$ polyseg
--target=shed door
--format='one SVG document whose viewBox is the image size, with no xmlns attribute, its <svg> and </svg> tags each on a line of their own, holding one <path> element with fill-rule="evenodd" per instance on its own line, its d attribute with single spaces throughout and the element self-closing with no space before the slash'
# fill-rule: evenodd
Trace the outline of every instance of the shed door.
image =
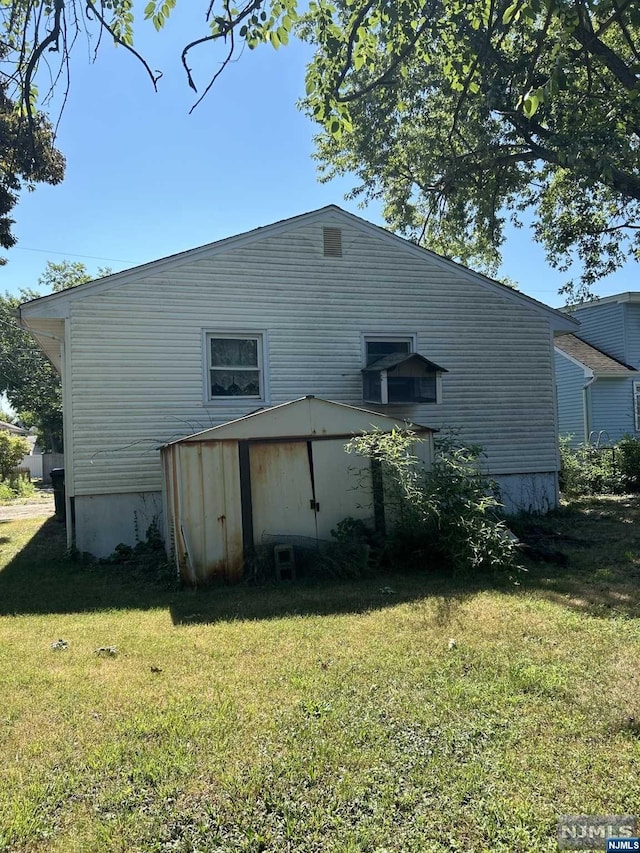
<svg viewBox="0 0 640 853">
<path fill-rule="evenodd" d="M 251 493 L 254 541 L 259 544 L 264 534 L 296 535 L 316 538 L 317 534 L 312 477 L 312 460 L 307 441 L 277 443 L 273 442 L 251 443 L 250 448 Z"/>
<path fill-rule="evenodd" d="M 313 450 L 316 498 L 318 505 L 317 522 L 318 538 L 333 542 L 331 531 L 342 520 L 349 516 L 369 522 L 373 526 L 374 510 L 371 483 L 371 468 L 369 459 L 346 453 L 345 449 L 346 439 L 313 441 Z"/>
</svg>

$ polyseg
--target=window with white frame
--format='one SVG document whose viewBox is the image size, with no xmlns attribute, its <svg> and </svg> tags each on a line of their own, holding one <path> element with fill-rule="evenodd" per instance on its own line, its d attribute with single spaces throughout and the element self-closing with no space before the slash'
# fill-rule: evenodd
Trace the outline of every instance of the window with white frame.
<svg viewBox="0 0 640 853">
<path fill-rule="evenodd" d="M 396 337 L 390 336 L 364 335 L 365 359 L 365 366 L 368 366 L 382 357 L 399 353 L 408 354 L 414 351 L 415 339 L 413 335 Z"/>
<path fill-rule="evenodd" d="M 234 399 L 238 398 L 264 400 L 263 334 L 213 333 L 206 334 L 208 399 L 212 401 L 222 399 Z"/>
<path fill-rule="evenodd" d="M 640 432 L 640 381 L 633 381 L 634 416 L 635 420 L 635 430 Z"/>
</svg>

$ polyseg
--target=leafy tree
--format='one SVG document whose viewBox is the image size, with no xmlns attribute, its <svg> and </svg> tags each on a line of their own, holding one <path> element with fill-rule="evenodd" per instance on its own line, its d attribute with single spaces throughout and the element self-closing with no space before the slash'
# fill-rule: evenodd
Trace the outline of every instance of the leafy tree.
<svg viewBox="0 0 640 853">
<path fill-rule="evenodd" d="M 524 211 L 533 216 L 535 238 L 545 246 L 550 263 L 565 271 L 576 258 L 583 268 L 580 288 L 566 287 L 573 299 L 585 294 L 598 278 L 614 270 L 640 250 L 640 79 L 637 75 L 640 52 L 640 11 L 636 4 L 605 0 L 566 3 L 555 0 L 507 0 L 487 3 L 476 0 L 446 0 L 426 5 L 401 2 L 395 12 L 378 4 L 339 4 L 331 23 L 310 20 L 304 34 L 319 47 L 309 71 L 310 95 L 304 103 L 309 114 L 319 117 L 325 126 L 316 143 L 324 180 L 353 170 L 360 180 L 352 195 L 385 200 L 385 216 L 394 228 L 431 247 L 493 273 L 497 269 L 507 219 L 520 225 Z M 318 103 L 317 91 L 325 92 L 325 103 Z M 415 19 L 405 14 L 414 5 Z"/>
<path fill-rule="evenodd" d="M 307 73 L 305 109 L 322 127 L 317 153 L 326 177 L 354 170 L 360 181 L 353 194 L 384 199 L 388 223 L 411 237 L 466 262 L 495 271 L 508 218 L 518 223 L 526 210 L 534 216 L 535 237 L 545 245 L 550 262 L 564 270 L 576 257 L 583 265 L 582 285 L 586 287 L 640 251 L 640 172 L 637 165 L 640 130 L 640 7 L 630 0 L 313 0 L 305 7 L 296 0 L 208 0 L 203 6 L 204 24 L 180 53 L 188 84 L 198 90 L 190 64 L 193 51 L 213 46 L 212 75 L 198 91 L 198 102 L 244 46 L 285 45 L 293 33 L 315 45 L 316 53 Z M 14 81 L 30 126 L 34 125 L 34 88 L 40 63 L 55 49 L 64 71 L 80 27 L 99 43 L 104 34 L 139 58 L 155 87 L 160 77 L 134 48 L 134 0 L 17 0 L 0 8 L 0 24 L 5 31 L 7 79 Z M 166 25 L 177 0 L 149 0 L 143 15 L 158 31 Z"/>
<path fill-rule="evenodd" d="M 43 182 L 56 185 L 63 179 L 65 162 L 60 152 L 55 150 L 51 125 L 43 115 L 32 108 L 30 121 L 27 120 L 19 102 L 7 95 L 8 83 L 7 77 L 0 76 L 0 247 L 7 249 L 14 245 L 16 241 L 11 229 L 14 221 L 10 215 L 18 200 L 23 188 L 31 189 L 35 183 Z M 3 61 L 3 48 L 0 47 L 0 68 Z M 6 263 L 6 259 L 0 257 L 0 265 Z"/>
<path fill-rule="evenodd" d="M 16 311 L 21 303 L 40 296 L 39 292 L 32 290 L 21 290 L 17 295 L 6 293 L 0 297 L 0 393 L 4 392 L 24 425 L 37 427 L 39 445 L 46 451 L 60 452 L 62 448 L 62 401 L 60 377 L 54 367 L 44 355 L 30 333 L 18 326 L 16 319 Z M 93 278 L 82 263 L 64 261 L 60 263 L 48 262 L 45 270 L 37 283 L 57 291 L 76 286 Z M 108 270 L 101 269 L 100 274 L 107 274 Z"/>
<path fill-rule="evenodd" d="M 105 267 L 99 267 L 95 276 L 90 274 L 83 262 L 73 262 L 65 260 L 59 262 L 48 261 L 44 271 L 37 281 L 39 285 L 48 291 L 59 292 L 86 282 L 94 278 L 99 278 L 111 274 L 111 268 Z"/>
<path fill-rule="evenodd" d="M 20 436 L 11 434 L 7 431 L 0 430 L 0 479 L 5 480 L 9 479 L 12 471 L 18 464 L 29 452 L 29 444 L 26 439 Z"/>
</svg>

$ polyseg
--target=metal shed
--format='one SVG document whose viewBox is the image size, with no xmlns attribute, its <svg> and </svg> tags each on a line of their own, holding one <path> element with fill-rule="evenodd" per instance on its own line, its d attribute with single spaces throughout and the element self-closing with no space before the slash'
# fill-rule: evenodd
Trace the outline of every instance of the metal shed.
<svg viewBox="0 0 640 853">
<path fill-rule="evenodd" d="M 268 536 L 272 541 L 278 537 L 299 536 L 319 540 L 331 540 L 331 530 L 347 515 L 369 521 L 374 518 L 374 502 L 369 463 L 345 452 L 345 443 L 354 436 L 376 429 L 386 432 L 407 426 L 421 434 L 420 455 L 425 463 L 432 461 L 432 429 L 366 410 L 309 396 L 243 417 L 165 445 L 162 449 L 166 541 L 174 552 L 179 572 L 185 581 L 194 585 L 218 578 L 230 582 L 241 579 L 245 558 Z"/>
</svg>

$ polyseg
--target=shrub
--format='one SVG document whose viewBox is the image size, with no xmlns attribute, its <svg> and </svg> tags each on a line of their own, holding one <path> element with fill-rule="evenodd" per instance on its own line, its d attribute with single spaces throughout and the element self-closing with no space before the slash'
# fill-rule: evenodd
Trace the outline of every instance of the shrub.
<svg viewBox="0 0 640 853">
<path fill-rule="evenodd" d="M 625 491 L 636 492 L 640 491 L 640 439 L 630 435 L 625 435 L 618 443 L 615 448 L 614 462 L 619 472 Z"/>
<path fill-rule="evenodd" d="M 427 471 L 413 452 L 420 439 L 410 431 L 395 430 L 390 433 L 373 432 L 351 440 L 348 449 L 377 461 L 382 467 L 385 495 L 385 512 L 391 527 L 387 540 L 397 557 L 412 555 L 423 563 L 439 566 L 447 566 L 458 572 L 513 569 L 515 565 L 516 546 L 499 514 L 500 505 L 495 484 L 483 473 L 481 464 L 482 448 L 462 446 L 451 436 L 438 438 L 433 466 Z"/>
<path fill-rule="evenodd" d="M 163 539 L 160 532 L 157 519 L 153 519 L 146 532 L 145 539 L 137 541 L 136 545 L 132 546 L 122 543 L 118 544 L 110 556 L 98 560 L 98 564 L 125 567 L 129 576 L 141 581 L 149 581 L 168 586 L 177 586 L 177 579 L 174 565 L 167 557 Z"/>
<path fill-rule="evenodd" d="M 589 444 L 582 444 L 575 447 L 570 446 L 570 437 L 564 436 L 559 439 L 561 460 L 560 487 L 563 494 L 567 496 L 610 494 L 640 491 L 640 439 L 627 434 L 615 445 L 608 447 L 599 447 Z"/>
<path fill-rule="evenodd" d="M 20 463 L 24 456 L 29 453 L 29 444 L 23 437 L 12 434 L 6 431 L 0 431 L 0 478 L 5 481 L 10 479 L 12 470 Z"/>
<path fill-rule="evenodd" d="M 560 490 L 566 496 L 592 495 L 623 492 L 625 488 L 622 476 L 616 464 L 616 449 L 609 447 L 598 447 L 588 444 L 583 444 L 571 448 L 569 436 L 562 436 L 559 441 L 561 464 L 559 480 Z"/>
<path fill-rule="evenodd" d="M 17 498 L 30 496 L 35 493 L 35 488 L 31 481 L 20 477 L 3 482 L 0 482 L 0 502 L 6 502 L 13 501 Z"/>
</svg>

